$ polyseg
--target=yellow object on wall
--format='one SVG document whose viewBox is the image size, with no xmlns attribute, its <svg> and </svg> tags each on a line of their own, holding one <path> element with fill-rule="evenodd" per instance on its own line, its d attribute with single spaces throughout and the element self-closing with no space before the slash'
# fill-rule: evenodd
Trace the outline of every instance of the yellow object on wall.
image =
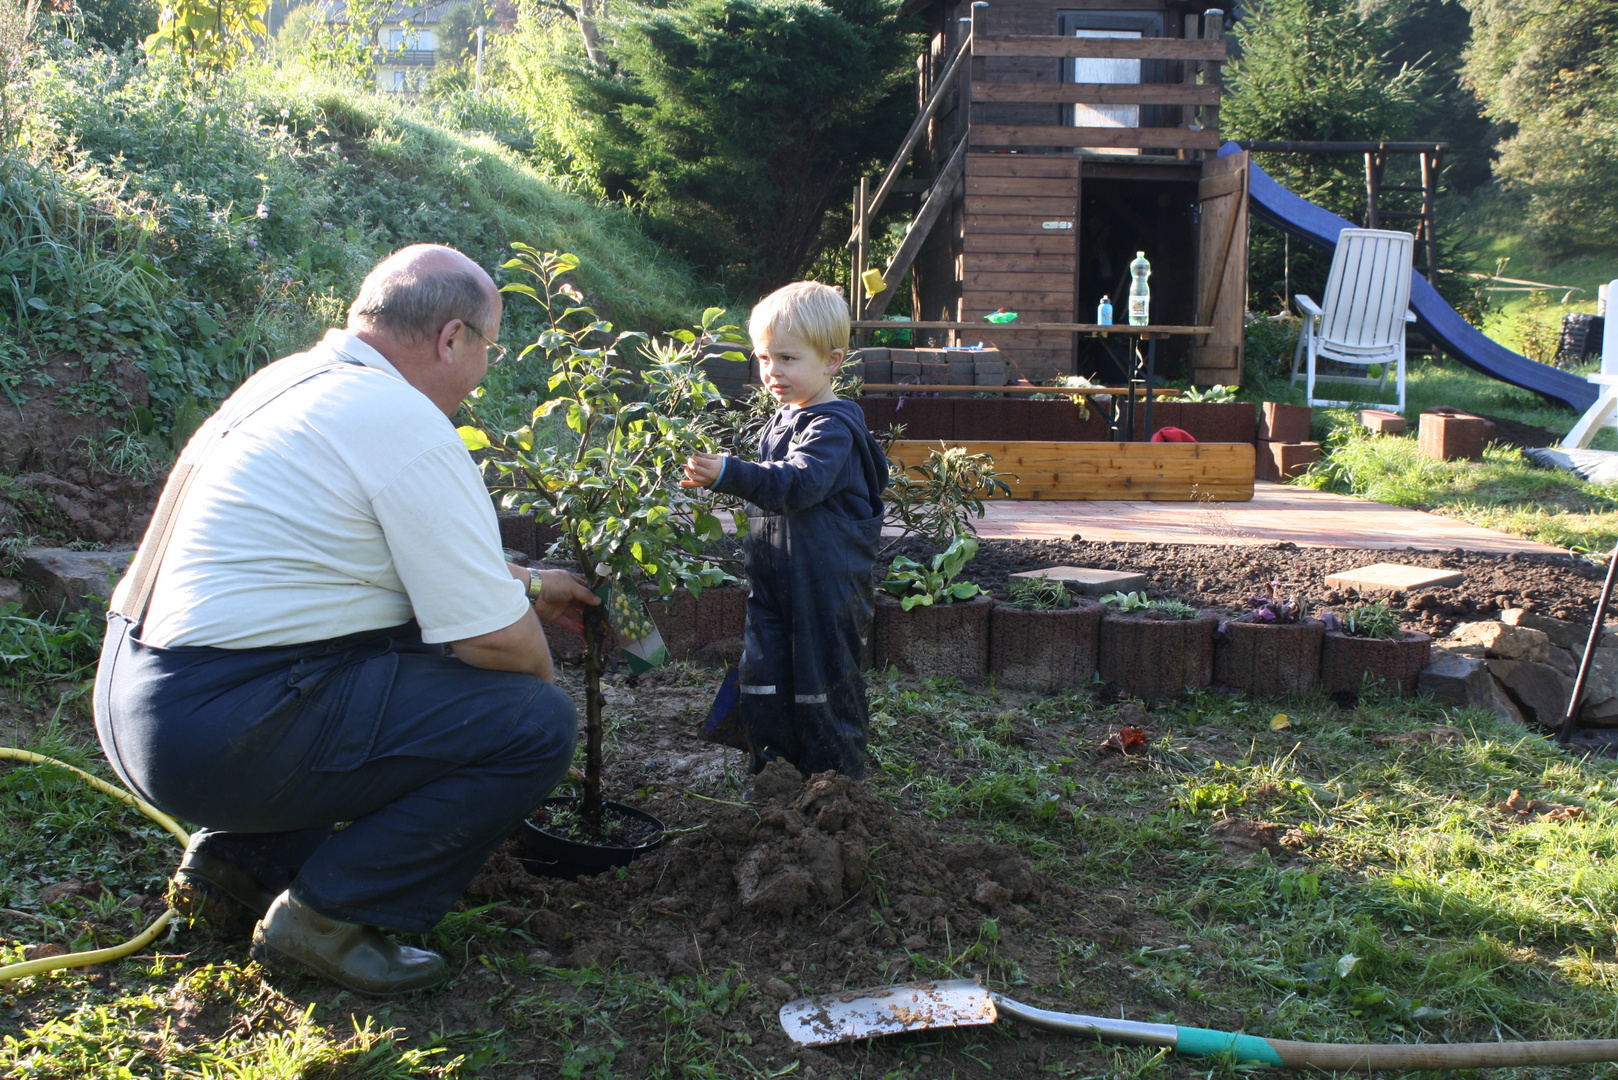
<svg viewBox="0 0 1618 1080">
<path fill-rule="evenodd" d="M 868 295 L 874 296 L 886 289 L 887 285 L 882 276 L 881 272 L 873 268 L 864 272 L 861 278 L 862 283 Z"/>
</svg>

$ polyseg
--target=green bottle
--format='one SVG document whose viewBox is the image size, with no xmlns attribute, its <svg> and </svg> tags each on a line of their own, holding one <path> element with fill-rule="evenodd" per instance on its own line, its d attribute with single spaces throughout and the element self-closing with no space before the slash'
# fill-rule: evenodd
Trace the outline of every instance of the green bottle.
<svg viewBox="0 0 1618 1080">
<path fill-rule="evenodd" d="M 1150 290 L 1148 282 L 1151 272 L 1150 264 L 1141 250 L 1130 266 L 1132 278 L 1128 296 L 1128 321 L 1130 325 L 1144 326 L 1150 323 L 1149 311 L 1150 307 Z"/>
</svg>

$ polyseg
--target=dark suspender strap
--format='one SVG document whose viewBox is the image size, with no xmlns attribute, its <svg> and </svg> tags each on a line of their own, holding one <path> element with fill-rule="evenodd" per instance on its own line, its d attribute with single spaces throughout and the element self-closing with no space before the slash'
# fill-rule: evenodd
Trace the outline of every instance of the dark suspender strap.
<svg viewBox="0 0 1618 1080">
<path fill-rule="evenodd" d="M 131 566 L 128 592 L 119 613 L 138 625 L 145 617 L 160 568 L 176 527 L 181 506 L 202 465 L 220 441 L 244 421 L 294 387 L 325 372 L 347 365 L 349 361 L 333 360 L 311 367 L 293 366 L 288 370 L 275 373 L 274 364 L 249 381 L 189 441 L 167 480 L 155 511 Z M 263 378 L 261 386 L 252 385 Z"/>
</svg>

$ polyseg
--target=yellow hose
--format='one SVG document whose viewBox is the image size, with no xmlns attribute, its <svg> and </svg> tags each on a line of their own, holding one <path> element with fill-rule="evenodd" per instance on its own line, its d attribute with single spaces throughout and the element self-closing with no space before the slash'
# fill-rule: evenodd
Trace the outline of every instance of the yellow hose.
<svg viewBox="0 0 1618 1080">
<path fill-rule="evenodd" d="M 36 975 L 59 969 L 86 966 L 118 960 L 144 948 L 156 938 L 178 913 L 171 906 L 153 921 L 140 935 L 118 946 L 39 959 L 0 967 L 0 982 Z M 69 764 L 36 753 L 0 746 L 0 759 L 11 759 L 34 764 L 50 764 L 72 771 L 98 790 L 136 808 L 176 837 L 182 846 L 189 845 L 190 836 L 177 821 L 130 793 Z"/>
</svg>

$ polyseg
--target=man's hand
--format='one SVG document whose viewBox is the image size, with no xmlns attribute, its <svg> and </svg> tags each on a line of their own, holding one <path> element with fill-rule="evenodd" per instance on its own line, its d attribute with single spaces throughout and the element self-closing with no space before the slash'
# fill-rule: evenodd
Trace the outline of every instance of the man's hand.
<svg viewBox="0 0 1618 1080">
<path fill-rule="evenodd" d="M 545 570 L 538 573 L 542 588 L 540 597 L 533 603 L 534 612 L 542 621 L 556 623 L 583 637 L 582 613 L 585 606 L 599 606 L 599 597 L 589 590 L 582 578 L 566 570 Z"/>
<path fill-rule="evenodd" d="M 681 487 L 710 487 L 719 480 L 723 465 L 724 455 L 699 453 L 689 455 L 684 467 L 685 476 L 680 482 Z"/>
</svg>

